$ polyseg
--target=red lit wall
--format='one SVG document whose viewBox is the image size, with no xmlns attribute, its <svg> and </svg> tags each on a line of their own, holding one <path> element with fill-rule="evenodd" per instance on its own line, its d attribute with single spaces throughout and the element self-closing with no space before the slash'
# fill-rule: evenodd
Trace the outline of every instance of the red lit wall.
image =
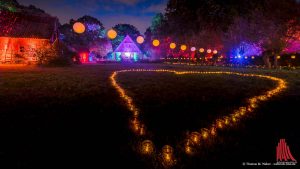
<svg viewBox="0 0 300 169">
<path fill-rule="evenodd" d="M 35 54 L 35 50 L 51 43 L 48 39 L 23 38 L 16 38 L 4 37 L 0 37 L 0 63 L 15 63 L 17 59 L 16 60 L 16 55 L 20 55 L 24 57 L 26 62 L 36 62 L 37 58 Z"/>
</svg>

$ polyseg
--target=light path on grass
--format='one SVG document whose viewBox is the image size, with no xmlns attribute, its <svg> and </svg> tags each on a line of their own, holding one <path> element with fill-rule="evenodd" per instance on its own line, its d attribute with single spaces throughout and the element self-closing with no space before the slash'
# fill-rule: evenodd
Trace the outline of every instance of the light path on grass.
<svg viewBox="0 0 300 169">
<path fill-rule="evenodd" d="M 142 123 L 139 117 L 141 112 L 134 103 L 134 99 L 128 95 L 125 89 L 119 85 L 117 80 L 117 76 L 125 73 L 144 72 L 167 73 L 172 73 L 176 75 L 181 76 L 189 74 L 202 75 L 234 75 L 244 77 L 255 77 L 269 80 L 273 81 L 277 83 L 276 87 L 260 95 L 252 97 L 247 100 L 247 105 L 242 106 L 235 110 L 230 114 L 221 118 L 216 119 L 208 128 L 203 128 L 193 132 L 186 137 L 183 142 L 184 142 L 183 148 L 186 154 L 190 155 L 194 155 L 194 150 L 198 148 L 201 141 L 208 140 L 216 136 L 218 130 L 231 127 L 233 124 L 237 124 L 242 118 L 244 118 L 258 107 L 259 104 L 270 99 L 278 94 L 287 88 L 287 82 L 283 79 L 271 76 L 256 74 L 247 74 L 235 72 L 212 71 L 180 71 L 161 69 L 132 69 L 128 70 L 122 70 L 113 72 L 110 78 L 112 86 L 114 87 L 128 108 L 132 113 L 131 123 L 130 127 L 134 133 L 143 138 L 147 138 L 147 133 L 145 124 Z M 154 143 L 150 140 L 145 140 L 138 145 L 138 149 L 141 154 L 145 155 L 149 155 L 157 161 L 160 161 L 162 165 L 166 167 L 171 166 L 176 164 L 176 160 L 172 146 L 166 145 L 163 147 L 161 152 L 154 153 L 155 148 Z"/>
</svg>

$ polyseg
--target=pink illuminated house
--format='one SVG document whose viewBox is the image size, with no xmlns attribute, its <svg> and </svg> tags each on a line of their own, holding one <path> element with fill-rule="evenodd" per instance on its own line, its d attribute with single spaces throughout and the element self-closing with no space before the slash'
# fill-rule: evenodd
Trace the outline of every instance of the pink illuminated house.
<svg viewBox="0 0 300 169">
<path fill-rule="evenodd" d="M 146 59 L 146 58 L 139 48 L 131 38 L 127 35 L 123 41 L 121 43 L 114 51 L 112 55 L 112 60 L 118 61 L 131 62 L 135 62 L 137 61 Z"/>
</svg>

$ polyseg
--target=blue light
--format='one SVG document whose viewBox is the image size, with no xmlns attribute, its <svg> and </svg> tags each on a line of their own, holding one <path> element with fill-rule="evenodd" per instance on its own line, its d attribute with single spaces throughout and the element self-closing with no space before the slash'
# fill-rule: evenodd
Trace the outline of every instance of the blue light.
<svg viewBox="0 0 300 169">
<path fill-rule="evenodd" d="M 121 60 L 121 52 L 116 52 L 116 61 L 120 62 Z"/>
<path fill-rule="evenodd" d="M 137 62 L 138 61 L 138 57 L 137 53 L 134 53 L 133 58 L 134 62 Z"/>
</svg>

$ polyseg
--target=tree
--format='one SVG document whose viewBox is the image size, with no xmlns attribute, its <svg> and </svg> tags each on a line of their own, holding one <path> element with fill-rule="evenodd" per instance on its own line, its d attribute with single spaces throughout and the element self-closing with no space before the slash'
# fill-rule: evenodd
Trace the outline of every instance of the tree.
<svg viewBox="0 0 300 169">
<path fill-rule="evenodd" d="M 103 24 L 97 19 L 93 17 L 89 16 L 86 15 L 76 20 L 72 20 L 67 24 L 62 25 L 59 29 L 60 29 L 61 36 L 60 38 L 69 46 L 76 49 L 89 48 L 90 45 L 94 45 L 93 42 L 96 41 L 101 41 L 101 39 L 106 38 L 105 35 L 105 30 Z M 73 31 L 73 24 L 77 22 L 80 22 L 84 24 L 86 28 L 85 32 L 81 34 L 78 34 Z"/>
<path fill-rule="evenodd" d="M 128 24 L 118 24 L 113 27 L 114 30 L 116 30 L 118 35 L 117 36 L 114 40 L 112 40 L 113 49 L 117 48 L 117 47 L 124 39 L 128 34 L 134 41 L 138 36 L 142 35 L 141 34 L 135 26 Z"/>
<path fill-rule="evenodd" d="M 274 57 L 274 67 L 278 67 L 277 60 L 277 55 L 280 55 L 286 48 L 295 38 L 294 36 L 299 28 L 299 12 L 300 6 L 292 0 L 283 1 L 277 0 L 271 0 L 266 6 L 266 1 L 262 1 L 261 8 L 253 11 L 252 13 L 246 16 L 240 17 L 236 17 L 235 21 L 229 28 L 225 35 L 224 43 L 228 51 L 233 50 L 233 51 L 238 50 L 242 47 L 244 49 L 248 47 L 247 51 L 256 50 L 256 54 L 262 54 L 263 59 L 267 67 L 271 68 L 272 65 L 270 61 L 270 57 Z"/>
</svg>

